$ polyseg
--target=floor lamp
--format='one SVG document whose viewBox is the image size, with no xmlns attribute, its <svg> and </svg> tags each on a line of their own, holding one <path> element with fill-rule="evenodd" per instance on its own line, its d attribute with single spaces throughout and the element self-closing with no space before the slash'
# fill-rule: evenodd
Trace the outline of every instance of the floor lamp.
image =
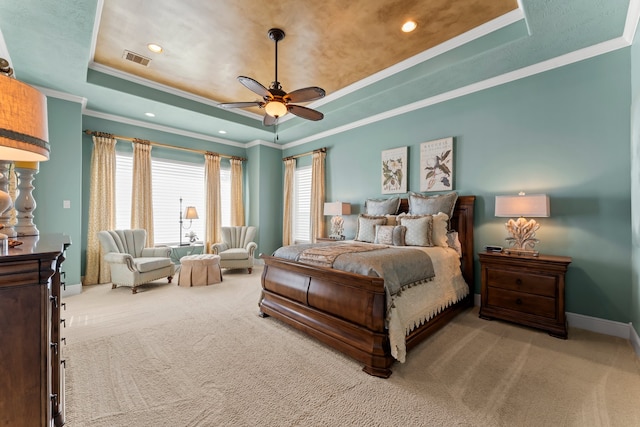
<svg viewBox="0 0 640 427">
<path fill-rule="evenodd" d="M 181 246 L 183 245 L 182 240 L 182 234 L 183 230 L 187 230 L 191 228 L 193 219 L 198 219 L 198 215 L 195 206 L 187 206 L 184 212 L 184 218 L 182 211 L 182 198 L 180 198 L 180 221 L 179 219 L 180 227 L 180 238 L 179 245 Z M 188 227 L 183 226 L 183 219 L 187 219 L 191 221 L 190 222 Z M 191 243 L 187 243 L 184 245 L 188 245 Z"/>
</svg>

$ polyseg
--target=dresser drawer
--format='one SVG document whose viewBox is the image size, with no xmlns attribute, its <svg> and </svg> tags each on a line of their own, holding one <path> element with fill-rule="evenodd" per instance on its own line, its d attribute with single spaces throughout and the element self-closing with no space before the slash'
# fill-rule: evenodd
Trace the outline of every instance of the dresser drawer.
<svg viewBox="0 0 640 427">
<path fill-rule="evenodd" d="M 552 276 L 532 274 L 528 272 L 522 272 L 498 269 L 488 269 L 488 286 L 499 287 L 499 288 L 539 295 L 541 296 L 554 297 L 557 295 L 557 282 L 556 277 Z"/>
<path fill-rule="evenodd" d="M 488 306 L 493 306 L 535 315 L 552 319 L 556 319 L 556 300 L 553 298 L 537 295 L 492 287 L 488 288 L 487 303 Z"/>
</svg>

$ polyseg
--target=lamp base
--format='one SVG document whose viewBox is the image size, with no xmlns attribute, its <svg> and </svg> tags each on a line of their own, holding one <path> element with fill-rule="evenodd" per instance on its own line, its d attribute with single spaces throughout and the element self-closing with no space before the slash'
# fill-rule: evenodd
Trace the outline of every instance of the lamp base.
<svg viewBox="0 0 640 427">
<path fill-rule="evenodd" d="M 539 252 L 536 250 L 519 249 L 513 248 L 507 248 L 502 250 L 502 252 L 506 254 L 525 257 L 535 257 L 539 256 Z"/>
</svg>

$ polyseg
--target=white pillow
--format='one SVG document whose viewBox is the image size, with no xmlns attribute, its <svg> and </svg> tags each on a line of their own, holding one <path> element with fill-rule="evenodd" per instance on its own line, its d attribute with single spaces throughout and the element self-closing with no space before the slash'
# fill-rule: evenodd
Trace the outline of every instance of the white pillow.
<svg viewBox="0 0 640 427">
<path fill-rule="evenodd" d="M 417 246 L 428 247 L 433 246 L 432 239 L 432 235 L 433 217 L 430 215 L 425 215 L 423 216 L 399 216 L 398 219 L 401 225 L 406 227 L 405 240 L 405 246 Z"/>
<path fill-rule="evenodd" d="M 385 225 L 387 220 L 385 216 L 371 216 L 364 214 L 360 214 L 358 218 L 358 224 L 355 238 L 354 240 L 358 241 L 362 241 L 366 242 L 373 243 L 375 239 L 375 225 Z"/>
<path fill-rule="evenodd" d="M 432 240 L 433 246 L 449 247 L 447 235 L 448 229 L 448 222 L 449 218 L 448 215 L 440 211 L 437 215 L 432 215 L 433 220 L 432 233 Z"/>
<path fill-rule="evenodd" d="M 374 243 L 379 244 L 391 245 L 396 246 L 405 246 L 405 241 L 406 227 L 398 225 L 395 226 L 391 225 L 375 225 L 376 235 Z"/>
</svg>

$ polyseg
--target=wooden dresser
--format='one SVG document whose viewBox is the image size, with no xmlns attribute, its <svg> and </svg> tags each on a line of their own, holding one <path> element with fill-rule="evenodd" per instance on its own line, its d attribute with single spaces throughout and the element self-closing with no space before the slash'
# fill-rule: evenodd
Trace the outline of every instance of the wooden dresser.
<svg viewBox="0 0 640 427">
<path fill-rule="evenodd" d="M 572 260 L 568 257 L 543 255 L 535 257 L 527 257 L 497 253 L 484 252 L 479 254 L 481 266 L 481 300 L 480 317 L 487 319 L 500 319 L 546 330 L 551 336 L 567 339 L 565 307 L 565 273 Z"/>
<path fill-rule="evenodd" d="M 65 249 L 72 243 L 67 235 L 58 234 L 18 238 L 23 244 L 9 250 L 8 255 L 0 255 L 0 425 L 16 427 L 29 426 L 60 426 L 64 424 L 64 362 L 61 358 L 61 325 L 64 321 L 61 317 L 61 265 L 64 260 Z"/>
</svg>

